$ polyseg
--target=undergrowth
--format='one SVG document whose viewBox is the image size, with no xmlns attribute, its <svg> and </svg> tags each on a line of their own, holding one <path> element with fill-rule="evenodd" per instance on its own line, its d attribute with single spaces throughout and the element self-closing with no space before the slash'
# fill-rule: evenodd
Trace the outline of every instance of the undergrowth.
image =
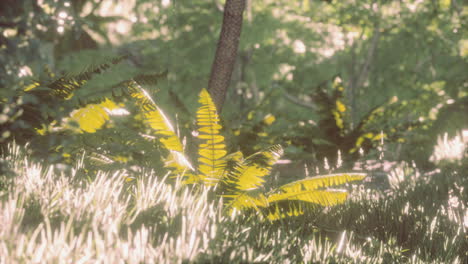
<svg viewBox="0 0 468 264">
<path fill-rule="evenodd" d="M 258 221 L 257 217 L 248 214 L 233 216 L 223 214 L 222 200 L 209 198 L 210 188 L 194 188 L 177 182 L 168 184 L 164 175 L 158 175 L 153 171 L 142 171 L 132 184 L 125 181 L 126 171 L 98 172 L 94 179 L 84 178 L 79 172 L 83 165 L 80 161 L 70 170 L 54 166 L 45 166 L 29 161 L 24 150 L 14 145 L 3 161 L 16 176 L 2 179 L 5 187 L 1 192 L 0 239 L 0 263 L 170 263 L 193 262 L 230 263 L 234 262 L 295 263 L 466 263 L 468 216 L 466 203 L 468 199 L 466 170 L 446 169 L 430 174 L 424 174 L 407 167 L 394 171 L 400 180 L 385 192 L 367 189 L 362 186 L 354 189 L 348 202 L 334 207 L 305 212 L 302 216 L 283 219 L 274 222 Z"/>
</svg>

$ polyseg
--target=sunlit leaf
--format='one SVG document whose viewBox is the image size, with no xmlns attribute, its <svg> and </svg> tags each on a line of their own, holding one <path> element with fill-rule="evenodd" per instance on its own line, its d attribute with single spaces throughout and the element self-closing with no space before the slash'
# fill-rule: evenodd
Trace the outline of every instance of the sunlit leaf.
<svg viewBox="0 0 468 264">
<path fill-rule="evenodd" d="M 260 211 L 262 208 L 266 208 L 268 205 L 268 201 L 266 197 L 262 192 L 256 191 L 252 191 L 248 192 L 244 192 L 239 194 L 223 195 L 229 201 L 226 206 L 227 210 L 231 213 L 235 209 L 242 211 L 250 209 L 254 209 L 254 211 Z"/>
<path fill-rule="evenodd" d="M 188 171 L 194 170 L 193 168 L 188 160 L 183 153 L 183 147 L 178 136 L 177 136 L 173 127 L 169 120 L 164 113 L 155 103 L 147 92 L 139 85 L 134 80 L 126 83 L 129 94 L 135 101 L 143 117 L 143 121 L 151 128 L 154 134 L 161 143 L 169 152 L 168 156 L 165 159 L 165 166 L 174 170 L 175 174 L 188 175 Z"/>
<path fill-rule="evenodd" d="M 230 212 L 235 209 L 241 210 L 252 209 L 257 211 L 268 206 L 268 200 L 259 187 L 263 186 L 264 180 L 263 178 L 270 173 L 271 168 L 276 162 L 282 154 L 283 151 L 281 145 L 274 145 L 267 149 L 256 153 L 242 160 L 242 154 L 239 152 L 229 155 L 225 165 L 227 173 L 222 182 L 226 193 L 222 196 L 228 201 L 226 206 Z"/>
<path fill-rule="evenodd" d="M 199 158 L 198 157 L 200 177 L 206 185 L 215 185 L 223 177 L 226 165 L 226 160 L 224 158 L 226 154 L 226 147 L 224 143 L 224 137 L 220 134 L 220 130 L 222 127 L 219 123 L 219 118 L 214 104 L 207 90 L 203 88 L 199 96 L 199 101 L 201 105 L 197 112 L 197 122 L 199 135 L 198 137 L 200 141 L 198 150 Z"/>
<path fill-rule="evenodd" d="M 164 113 L 155 103 L 146 91 L 142 88 L 135 82 L 132 81 L 127 83 L 130 96 L 136 101 L 136 104 L 144 117 L 144 121 L 147 125 L 153 129 L 154 133 L 160 141 L 168 150 L 173 151 L 182 152 L 183 148 L 181 143 L 172 125 Z"/>
<path fill-rule="evenodd" d="M 343 190 L 322 189 L 324 188 L 343 184 L 348 182 L 361 180 L 365 178 L 366 174 L 350 173 L 345 173 L 343 174 L 339 174 L 325 175 L 297 181 L 284 185 L 273 191 L 267 196 L 268 206 L 266 209 L 268 219 L 275 220 L 286 217 L 300 215 L 304 213 L 305 206 L 334 206 L 345 202 L 348 194 Z"/>
<path fill-rule="evenodd" d="M 280 191 L 286 193 L 297 193 L 302 191 L 306 191 L 317 190 L 315 189 L 330 187 L 340 185 L 348 182 L 357 181 L 363 180 L 366 176 L 366 174 L 358 173 L 341 173 L 339 174 L 334 174 L 319 176 L 297 181 L 284 185 L 279 188 Z"/>
<path fill-rule="evenodd" d="M 263 121 L 266 125 L 270 125 L 275 122 L 276 119 L 274 115 L 270 113 L 271 114 L 267 114 L 264 118 Z"/>
<path fill-rule="evenodd" d="M 270 147 L 265 150 L 258 152 L 248 157 L 242 162 L 237 165 L 234 169 L 228 176 L 226 180 L 227 183 L 232 186 L 233 189 L 240 191 L 247 191 L 259 188 L 263 185 L 265 176 L 270 174 L 271 168 L 277 161 L 283 153 L 283 148 L 279 145 L 275 145 Z"/>
<path fill-rule="evenodd" d="M 275 193 L 268 196 L 268 202 L 272 203 L 285 200 L 298 200 L 318 204 L 322 206 L 331 206 L 336 205 L 342 203 L 346 200 L 347 196 L 347 192 L 342 190 L 315 190 L 311 191 L 307 190 L 305 191 L 293 192 Z"/>
</svg>

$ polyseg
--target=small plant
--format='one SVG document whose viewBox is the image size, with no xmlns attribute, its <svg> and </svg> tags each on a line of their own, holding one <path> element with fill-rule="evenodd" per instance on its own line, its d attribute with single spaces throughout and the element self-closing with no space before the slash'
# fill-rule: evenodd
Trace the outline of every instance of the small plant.
<svg viewBox="0 0 468 264">
<path fill-rule="evenodd" d="M 324 188 L 362 179 L 366 176 L 362 174 L 346 174 L 326 175 L 302 180 L 287 184 L 266 193 L 262 192 L 263 184 L 271 169 L 283 153 L 281 145 L 274 145 L 245 158 L 240 151 L 229 155 L 228 156 L 224 142 L 224 138 L 219 132 L 222 128 L 220 124 L 216 108 L 208 92 L 204 89 L 200 92 L 199 101 L 201 105 L 197 112 L 197 122 L 200 142 L 199 147 L 199 164 L 197 173 L 189 176 L 188 182 L 198 182 L 205 185 L 216 187 L 226 200 L 226 208 L 232 213 L 238 211 L 251 210 L 261 213 L 269 219 L 274 220 L 288 216 L 304 214 L 304 207 L 312 204 L 326 206 L 334 205 L 344 202 L 347 196 L 346 192 L 340 191 L 325 190 Z"/>
<path fill-rule="evenodd" d="M 326 81 L 314 88 L 309 97 L 313 104 L 313 109 L 318 113 L 318 122 L 306 126 L 300 125 L 291 130 L 295 136 L 288 136 L 287 140 L 292 138 L 292 145 L 298 146 L 308 152 L 313 153 L 313 160 L 322 161 L 326 158 L 332 163 L 336 163 L 338 150 L 342 153 L 345 167 L 354 165 L 359 157 L 362 148 L 363 154 L 369 153 L 371 149 L 382 145 L 383 139 L 387 143 L 402 143 L 408 140 L 408 135 L 412 134 L 421 135 L 432 123 L 432 119 L 428 117 L 430 110 L 429 106 L 439 98 L 432 85 L 427 87 L 428 95 L 424 100 L 419 99 L 401 100 L 396 96 L 383 103 L 372 108 L 361 117 L 356 115 L 353 119 L 352 109 L 347 102 L 345 86 L 340 76 L 335 76 L 333 79 Z"/>
</svg>

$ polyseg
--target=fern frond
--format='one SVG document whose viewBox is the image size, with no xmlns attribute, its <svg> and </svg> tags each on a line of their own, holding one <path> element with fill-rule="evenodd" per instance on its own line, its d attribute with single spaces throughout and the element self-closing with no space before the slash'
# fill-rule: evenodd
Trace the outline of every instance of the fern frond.
<svg viewBox="0 0 468 264">
<path fill-rule="evenodd" d="M 344 203 L 348 195 L 347 191 L 341 190 L 315 190 L 313 191 L 305 191 L 289 193 L 278 193 L 272 194 L 267 197 L 268 205 L 266 208 L 262 210 L 263 214 L 271 221 L 289 217 L 302 215 L 307 210 L 312 210 L 320 206 L 333 206 Z"/>
<path fill-rule="evenodd" d="M 222 166 L 218 168 L 220 169 L 218 171 L 219 175 L 219 179 L 221 179 L 221 183 L 222 187 L 221 186 L 221 191 L 225 191 L 227 190 L 226 185 L 224 180 L 228 177 L 229 173 L 231 173 L 238 165 L 244 161 L 244 158 L 242 152 L 238 151 L 227 155 L 222 158 Z"/>
<path fill-rule="evenodd" d="M 198 155 L 200 178 L 207 185 L 213 185 L 217 184 L 224 174 L 223 172 L 226 165 L 226 160 L 223 159 L 227 153 L 224 138 L 219 132 L 222 127 L 219 123 L 219 118 L 214 104 L 207 90 L 203 88 L 199 96 L 199 101 L 201 105 L 197 112 L 197 122 L 200 141 Z"/>
<path fill-rule="evenodd" d="M 329 81 L 317 86 L 313 94 L 311 95 L 313 100 L 319 108 L 318 111 L 323 118 L 319 121 L 319 126 L 326 136 L 328 138 L 333 139 L 332 142 L 336 142 L 340 140 L 346 133 L 345 133 L 349 126 L 346 121 L 346 114 L 347 109 L 344 103 L 344 89 L 340 76 L 334 76 L 332 83 L 332 95 L 329 92 L 326 85 Z"/>
<path fill-rule="evenodd" d="M 117 58 L 106 59 L 110 62 L 105 62 L 97 65 L 93 65 L 89 66 L 78 74 L 74 75 L 67 74 L 55 80 L 50 83 L 45 83 L 36 81 L 31 85 L 25 87 L 24 91 L 29 92 L 36 89 L 40 86 L 46 87 L 50 89 L 48 94 L 61 99 L 67 100 L 73 97 L 74 92 L 80 88 L 88 81 L 92 79 L 94 75 L 99 74 L 108 69 L 113 65 L 118 64 L 127 57 L 125 56 L 115 57 Z"/>
<path fill-rule="evenodd" d="M 342 203 L 346 200 L 347 196 L 347 192 L 343 190 L 318 190 L 310 191 L 305 191 L 293 192 L 279 193 L 275 193 L 268 196 L 268 202 L 271 203 L 276 203 L 274 202 L 289 200 L 287 201 L 297 200 L 317 204 L 323 206 L 331 206 L 336 205 Z"/>
<path fill-rule="evenodd" d="M 330 187 L 340 185 L 349 182 L 363 180 L 366 176 L 366 174 L 358 173 L 341 173 L 339 174 L 332 174 L 314 177 L 306 179 L 293 182 L 279 187 L 279 191 L 285 193 L 297 193 L 303 191 L 310 191 L 322 188 Z"/>
<path fill-rule="evenodd" d="M 248 157 L 242 162 L 238 164 L 225 180 L 226 183 L 231 191 L 247 191 L 256 189 L 262 186 L 264 182 L 264 177 L 270 173 L 272 167 L 277 161 L 283 153 L 282 145 L 274 145 L 264 150 L 256 153 Z"/>
<path fill-rule="evenodd" d="M 119 56 L 117 57 L 110 58 L 106 58 L 105 57 L 104 62 L 87 66 L 86 68 L 77 75 L 75 76 L 66 75 L 65 77 L 67 78 L 71 78 L 75 79 L 79 81 L 88 81 L 93 78 L 93 75 L 100 74 L 104 71 L 108 70 L 110 68 L 114 65 L 118 64 L 128 57 L 129 56 Z"/>
<path fill-rule="evenodd" d="M 62 77 L 47 85 L 46 86 L 51 89 L 50 95 L 51 95 L 58 98 L 67 100 L 71 98 L 76 90 L 80 88 L 81 86 L 85 84 L 86 80 L 80 80 L 73 78 L 66 78 Z"/>
<path fill-rule="evenodd" d="M 338 76 L 336 76 L 333 81 L 332 88 L 333 86 L 333 92 L 334 106 L 331 110 L 331 114 L 334 116 L 336 126 L 340 129 L 340 135 L 344 137 L 345 130 L 349 126 L 347 125 L 345 116 L 347 109 L 345 105 L 343 100 L 344 98 L 344 87 L 343 87 L 341 78 Z"/>
<path fill-rule="evenodd" d="M 108 111 L 119 107 L 116 103 L 112 101 L 105 97 L 105 101 L 99 104 L 89 104 L 79 109 L 73 111 L 70 116 L 69 121 L 76 122 L 78 125 L 81 132 L 93 133 L 102 128 L 106 122 L 106 121 L 110 119 L 109 116 Z"/>
<path fill-rule="evenodd" d="M 144 122 L 151 128 L 153 129 L 155 135 L 164 147 L 169 151 L 169 155 L 166 157 L 165 162 L 166 167 L 175 169 L 179 173 L 184 173 L 189 170 L 193 170 L 192 166 L 183 153 L 183 147 L 172 125 L 164 113 L 155 103 L 146 91 L 134 81 L 127 82 L 127 87 L 130 97 L 134 99 L 140 111 L 144 118 Z"/>
<path fill-rule="evenodd" d="M 234 210 L 244 211 L 252 209 L 252 210 L 257 212 L 261 211 L 269 205 L 267 198 L 262 192 L 257 190 L 252 190 L 254 191 L 240 193 L 238 194 L 223 195 L 223 197 L 227 198 L 229 202 L 226 204 L 226 208 L 231 215 Z"/>
<path fill-rule="evenodd" d="M 363 180 L 367 175 L 356 173 L 345 173 L 343 174 L 338 174 L 326 175 L 297 181 L 284 185 L 273 191 L 267 196 L 268 206 L 266 210 L 267 219 L 274 220 L 290 216 L 303 214 L 306 207 L 323 206 L 334 206 L 345 202 L 348 194 L 345 190 L 333 190 L 327 189 L 323 190 L 319 189 L 342 184 L 353 181 Z"/>
<path fill-rule="evenodd" d="M 148 93 L 135 82 L 133 81 L 127 82 L 127 86 L 130 97 L 134 99 L 136 103 L 144 118 L 144 122 L 150 127 L 154 130 L 154 134 L 158 137 L 160 141 L 167 150 L 173 151 L 182 152 L 183 148 L 181 143 L 172 125 L 164 113 L 155 103 Z"/>
<path fill-rule="evenodd" d="M 227 155 L 222 158 L 222 166 L 220 167 L 219 174 L 219 179 L 225 179 L 229 173 L 233 171 L 233 170 L 237 165 L 243 161 L 243 154 L 239 151 L 236 152 L 228 155 Z M 184 181 L 184 184 L 188 184 L 199 183 L 201 182 L 206 184 L 204 175 L 197 174 L 199 175 L 191 175 L 188 179 Z M 225 191 L 227 189 L 224 181 L 219 182 L 223 185 L 220 189 L 221 191 Z"/>
<path fill-rule="evenodd" d="M 285 200 L 287 201 L 282 201 L 278 203 L 275 203 L 263 210 L 263 214 L 268 220 L 273 221 L 290 217 L 299 216 L 304 214 L 306 209 L 311 209 L 313 206 L 313 204 L 297 200 Z"/>
<path fill-rule="evenodd" d="M 140 85 L 155 85 L 162 79 L 167 77 L 168 72 L 167 70 L 164 72 L 160 73 L 144 74 L 140 74 L 134 77 L 133 80 Z"/>
<path fill-rule="evenodd" d="M 264 176 L 269 175 L 271 168 L 283 153 L 283 148 L 279 145 L 274 145 L 264 150 L 256 153 L 248 157 L 244 160 L 233 160 L 234 167 L 228 172 L 222 182 L 223 184 L 223 191 L 226 193 L 222 196 L 227 199 L 227 205 L 226 207 L 231 213 L 233 209 L 242 210 L 252 209 L 258 212 L 269 206 L 268 198 L 265 196 L 260 188 L 264 182 Z"/>
</svg>

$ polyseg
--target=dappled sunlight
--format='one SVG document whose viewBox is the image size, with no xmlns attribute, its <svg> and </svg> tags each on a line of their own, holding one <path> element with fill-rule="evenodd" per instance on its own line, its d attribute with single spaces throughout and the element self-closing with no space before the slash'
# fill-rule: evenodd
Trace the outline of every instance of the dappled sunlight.
<svg viewBox="0 0 468 264">
<path fill-rule="evenodd" d="M 446 133 L 442 136 L 438 135 L 437 144 L 434 148 L 433 153 L 430 158 L 430 162 L 431 161 L 435 163 L 440 163 L 444 161 L 449 162 L 454 162 L 461 161 L 462 159 L 467 157 L 468 145 L 468 130 L 463 130 L 455 136 L 451 138 L 448 137 L 448 133 Z"/>
<path fill-rule="evenodd" d="M 19 69 L 18 77 L 21 77 L 32 76 L 32 72 L 30 67 L 26 66 L 24 66 Z"/>
<path fill-rule="evenodd" d="M 304 43 L 300 40 L 295 40 L 293 43 L 293 49 L 295 53 L 299 53 L 300 54 L 305 53 L 307 48 Z"/>
</svg>

